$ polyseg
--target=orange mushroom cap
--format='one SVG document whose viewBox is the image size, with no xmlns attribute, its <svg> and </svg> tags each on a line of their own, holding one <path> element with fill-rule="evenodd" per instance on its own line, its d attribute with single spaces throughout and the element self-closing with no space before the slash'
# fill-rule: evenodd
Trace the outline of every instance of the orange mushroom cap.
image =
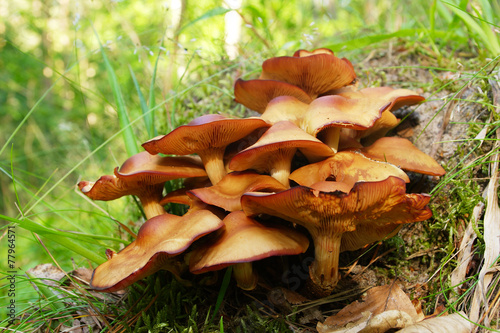
<svg viewBox="0 0 500 333">
<path fill-rule="evenodd" d="M 407 89 L 396 89 L 389 87 L 371 87 L 358 90 L 344 90 L 338 95 L 351 99 L 357 99 L 364 98 L 372 100 L 384 100 L 391 105 L 387 107 L 387 110 L 396 110 L 402 107 L 417 104 L 425 100 L 425 98 L 414 91 Z"/>
<path fill-rule="evenodd" d="M 330 95 L 315 99 L 309 106 L 308 110 L 304 115 L 300 123 L 300 127 L 308 133 L 312 135 L 317 136 L 319 132 L 329 127 L 343 127 L 359 130 L 371 128 L 376 120 L 380 118 L 382 113 L 388 106 L 387 102 L 375 103 L 368 99 L 352 99 L 337 95 Z"/>
<path fill-rule="evenodd" d="M 286 186 L 288 186 L 288 176 L 290 172 L 291 161 L 297 149 L 301 150 L 308 158 L 315 159 L 325 158 L 333 155 L 333 151 L 327 146 L 314 137 L 306 133 L 290 121 L 280 121 L 270 127 L 255 144 L 245 149 L 234 156 L 229 165 L 230 170 L 242 171 L 249 169 L 253 169 L 262 172 L 270 172 L 273 177 L 277 179 Z"/>
<path fill-rule="evenodd" d="M 389 130 L 397 125 L 400 121 L 390 112 L 405 106 L 414 105 L 424 101 L 424 97 L 413 91 L 408 89 L 394 89 L 390 87 L 373 87 L 359 90 L 345 90 L 339 93 L 340 96 L 352 99 L 365 99 L 380 104 L 388 103 L 388 104 L 382 113 L 380 118 L 376 120 L 374 124 L 370 128 L 363 130 L 359 130 L 356 137 L 359 138 L 369 138 L 370 143 L 386 135 Z"/>
<path fill-rule="evenodd" d="M 274 124 L 280 121 L 290 121 L 297 125 L 299 125 L 301 119 L 308 108 L 308 104 L 305 103 L 292 96 L 281 96 L 273 99 L 269 102 L 264 112 L 261 116 L 261 118 L 272 124 Z"/>
<path fill-rule="evenodd" d="M 303 226 L 311 233 L 315 247 L 315 260 L 310 268 L 310 275 L 312 283 L 317 287 L 316 293 L 324 295 L 331 292 L 338 280 L 338 257 L 340 252 L 342 235 L 346 232 L 351 232 L 356 230 L 358 226 L 362 226 L 378 228 L 388 224 L 402 224 L 425 220 L 433 214 L 427 206 L 431 196 L 423 194 L 405 194 L 405 181 L 396 177 L 390 177 L 385 180 L 376 182 L 357 182 L 348 194 L 339 191 L 333 192 L 324 192 L 317 189 L 299 186 L 275 194 L 249 193 L 244 194 L 241 201 L 244 212 L 249 216 L 254 216 L 262 213 L 278 217 Z"/>
<path fill-rule="evenodd" d="M 369 146 L 360 149 L 360 152 L 367 157 L 375 160 L 388 162 L 398 166 L 403 169 L 414 172 L 436 176 L 441 176 L 445 174 L 445 171 L 432 157 L 421 151 L 408 140 L 403 138 L 395 137 L 385 137 L 379 139 Z"/>
<path fill-rule="evenodd" d="M 300 102 L 308 104 L 313 100 L 307 93 L 297 86 L 284 82 L 273 80 L 246 80 L 238 79 L 235 84 L 234 91 L 235 97 L 235 101 L 243 105 L 252 110 L 262 113 L 265 111 L 270 101 L 279 96 L 290 96 L 295 98 Z"/>
<path fill-rule="evenodd" d="M 340 88 L 352 84 L 356 77 L 352 64 L 345 58 L 340 59 L 332 54 L 323 52 L 311 55 L 298 57 L 287 57 L 289 56 L 270 58 L 263 62 L 262 66 L 263 70 L 260 77 L 261 80 L 276 80 L 286 82 L 296 86 L 303 90 L 310 96 L 314 98 L 330 90 Z"/>
<path fill-rule="evenodd" d="M 307 165 L 296 170 L 291 174 L 289 178 L 299 184 L 305 186 L 311 186 L 316 183 L 327 180 L 333 180 L 337 182 L 341 182 L 352 188 L 355 183 L 365 181 L 380 181 L 392 176 L 400 178 L 406 182 L 410 181 L 406 173 L 396 166 L 389 163 L 371 160 L 359 153 L 347 151 L 342 151 L 323 161 L 316 163 Z"/>
<path fill-rule="evenodd" d="M 309 56 L 317 54 L 327 54 L 334 55 L 334 52 L 329 49 L 325 48 L 319 48 L 312 51 L 308 51 L 303 49 L 298 50 L 292 55 L 295 57 L 302 57 Z"/>
<path fill-rule="evenodd" d="M 272 256 L 295 255 L 305 252 L 308 248 L 309 242 L 306 236 L 295 230 L 279 225 L 264 225 L 248 217 L 241 211 L 235 211 L 226 216 L 223 221 L 225 226 L 215 241 L 193 250 L 190 257 L 190 272 L 197 274 L 214 270 L 219 270 L 231 265 L 251 262 L 264 259 Z M 249 277 L 250 285 L 239 285 L 247 289 L 254 289 L 256 280 Z"/>
<path fill-rule="evenodd" d="M 210 187 L 188 190 L 187 195 L 193 199 L 197 198 L 207 204 L 223 208 L 227 211 L 236 211 L 241 210 L 240 200 L 242 195 L 247 192 L 259 191 L 266 192 L 279 192 L 288 188 L 270 176 L 262 175 L 249 171 L 233 172 L 228 174 L 217 184 Z"/>
<path fill-rule="evenodd" d="M 108 175 L 102 176 L 97 182 L 82 181 L 78 183 L 79 188 L 85 195 L 94 200 L 100 200 L 105 201 L 114 200 L 126 195 L 137 195 L 141 201 L 148 218 L 165 213 L 159 202 L 161 198 L 164 183 L 169 180 L 181 178 L 198 177 L 206 176 L 206 172 L 198 159 L 191 157 L 163 157 L 152 155 L 147 152 L 142 152 L 127 159 L 120 168 L 115 168 L 115 175 Z"/>
<path fill-rule="evenodd" d="M 197 239 L 222 227 L 222 220 L 214 214 L 208 210 L 193 210 L 181 217 L 169 214 L 162 214 L 146 221 L 140 229 L 136 239 L 130 244 L 118 253 L 113 253 L 108 261 L 100 265 L 94 270 L 90 284 L 93 289 L 109 292 L 123 289 L 137 281 L 163 268 L 168 269 L 168 259 L 183 252 Z"/>
<path fill-rule="evenodd" d="M 150 140 L 142 145 L 149 152 L 153 154 L 158 153 L 184 155 L 196 153 L 200 156 L 202 160 L 208 175 L 214 185 L 226 174 L 223 161 L 224 151 L 227 145 L 244 137 L 260 127 L 269 127 L 270 125 L 263 120 L 258 118 L 234 119 L 227 118 L 220 115 L 211 114 L 199 117 L 195 119 L 186 125 L 180 126 L 168 134 Z"/>
</svg>

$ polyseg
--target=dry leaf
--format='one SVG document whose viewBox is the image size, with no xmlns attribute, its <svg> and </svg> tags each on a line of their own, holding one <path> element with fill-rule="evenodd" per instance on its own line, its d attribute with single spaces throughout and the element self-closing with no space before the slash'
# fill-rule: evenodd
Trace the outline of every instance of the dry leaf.
<svg viewBox="0 0 500 333">
<path fill-rule="evenodd" d="M 356 301 L 347 306 L 335 315 L 327 318 L 323 324 L 318 323 L 317 328 L 320 333 L 343 332 L 384 332 L 392 328 L 401 328 L 414 323 L 423 319 L 423 314 L 418 312 L 408 297 L 396 284 L 376 287 L 369 290 L 363 301 Z"/>
<path fill-rule="evenodd" d="M 398 333 L 469 333 L 474 325 L 468 320 L 466 315 L 462 312 L 458 312 L 447 316 L 436 317 L 422 321 L 398 331 Z"/>
<path fill-rule="evenodd" d="M 486 190 L 487 198 L 486 210 L 483 223 L 484 227 L 484 233 L 483 231 L 485 245 L 484 260 L 478 278 L 478 282 L 475 289 L 469 313 L 472 322 L 479 322 L 482 313 L 483 315 L 485 327 L 490 325 L 490 319 L 488 313 L 489 303 L 488 288 L 494 277 L 490 269 L 494 265 L 498 258 L 500 251 L 500 208 L 498 204 L 498 199 L 497 195 L 499 171 L 498 166 L 499 155 L 495 154 L 492 158 L 493 162 L 491 168 L 491 178 Z"/>
<path fill-rule="evenodd" d="M 60 284 L 54 282 L 61 280 L 66 274 L 58 268 L 48 262 L 47 264 L 40 264 L 26 271 L 28 274 L 36 278 L 41 279 L 44 284 L 51 286 L 57 286 Z"/>
</svg>

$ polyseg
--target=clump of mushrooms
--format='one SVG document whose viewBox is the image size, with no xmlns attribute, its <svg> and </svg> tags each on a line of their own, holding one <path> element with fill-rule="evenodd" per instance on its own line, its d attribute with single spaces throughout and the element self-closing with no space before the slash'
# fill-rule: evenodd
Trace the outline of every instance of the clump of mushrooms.
<svg viewBox="0 0 500 333">
<path fill-rule="evenodd" d="M 292 57 L 276 57 L 264 61 L 260 78 L 251 80 L 237 80 L 235 84 L 235 100 L 262 115 L 243 119 L 234 119 L 216 115 L 201 116 L 165 135 L 149 140 L 142 145 L 146 151 L 130 158 L 110 176 L 103 176 L 96 182 L 81 181 L 79 189 L 93 200 L 113 200 L 126 195 L 134 195 L 140 198 L 147 219 L 133 242 L 119 252 L 107 251 L 108 260 L 94 270 L 91 286 L 97 290 L 109 292 L 122 289 L 160 269 L 170 270 L 177 278 L 182 274 L 199 274 L 232 266 L 237 285 L 249 291 L 258 285 L 259 275 L 252 267 L 252 262 L 274 256 L 295 255 L 305 252 L 311 243 L 316 258 L 309 268 L 308 290 L 319 298 L 332 292 L 340 278 L 339 257 L 343 251 L 353 251 L 366 245 L 395 235 L 402 225 L 428 219 L 432 214 L 427 205 L 430 199 L 428 194 L 406 194 L 406 185 L 410 180 L 404 170 L 435 176 L 444 175 L 445 171 L 435 160 L 418 149 L 407 139 L 384 136 L 400 122 L 391 112 L 401 107 L 420 103 L 425 99 L 412 90 L 375 87 L 359 89 L 353 65 L 345 58 L 338 58 L 327 48 L 312 51 L 298 50 Z M 182 203 L 191 207 L 183 217 L 170 214 L 162 207 L 168 202 Z M 185 178 L 185 187 L 164 194 L 165 182 L 178 178 Z"/>
</svg>

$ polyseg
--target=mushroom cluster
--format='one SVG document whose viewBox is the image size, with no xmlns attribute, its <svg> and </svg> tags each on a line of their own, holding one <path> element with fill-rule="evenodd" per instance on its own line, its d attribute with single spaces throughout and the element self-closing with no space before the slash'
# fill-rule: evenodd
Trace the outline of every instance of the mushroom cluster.
<svg viewBox="0 0 500 333">
<path fill-rule="evenodd" d="M 94 200 L 113 200 L 125 195 L 137 195 L 143 205 L 147 220 L 140 229 L 135 240 L 119 252 L 107 251 L 108 261 L 95 269 L 91 282 L 92 288 L 109 292 L 119 290 L 161 269 L 168 270 L 178 277 L 191 273 L 196 274 L 233 267 L 233 275 L 239 287 L 248 290 L 255 288 L 259 278 L 251 263 L 272 256 L 297 255 L 306 251 L 311 243 L 314 248 L 314 261 L 309 268 L 308 288 L 311 293 L 320 297 L 331 293 L 339 280 L 339 255 L 344 251 L 351 251 L 395 235 L 403 224 L 426 220 L 432 215 L 428 205 L 430 195 L 406 193 L 407 174 L 403 170 L 437 176 L 446 172 L 434 159 L 422 152 L 406 139 L 385 136 L 399 121 L 391 112 L 401 107 L 422 102 L 424 98 L 411 90 L 386 87 L 359 89 L 352 64 L 345 58 L 337 58 L 328 48 L 311 51 L 299 50 L 293 56 L 277 57 L 264 61 L 260 78 L 251 80 L 238 79 L 235 84 L 235 100 L 261 115 L 244 119 L 234 119 L 212 114 L 199 117 L 165 135 L 154 138 L 143 144 L 145 151 L 130 158 L 110 176 L 103 176 L 95 183 L 83 181 L 78 184 L 82 192 Z M 169 202 L 181 203 L 190 206 L 184 217 L 167 213 L 163 207 Z M 185 187 L 169 193 L 163 193 L 165 181 L 183 177 Z"/>
</svg>

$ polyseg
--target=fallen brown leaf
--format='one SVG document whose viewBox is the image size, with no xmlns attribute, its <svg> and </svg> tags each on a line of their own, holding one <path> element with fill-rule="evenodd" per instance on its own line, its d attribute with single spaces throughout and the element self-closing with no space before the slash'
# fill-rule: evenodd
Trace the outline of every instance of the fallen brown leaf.
<svg viewBox="0 0 500 333">
<path fill-rule="evenodd" d="M 423 319 L 424 315 L 421 311 L 417 311 L 408 296 L 395 284 L 392 284 L 372 288 L 367 293 L 363 300 L 354 302 L 347 306 L 336 314 L 327 318 L 324 323 L 318 323 L 317 328 L 319 333 L 344 332 L 384 332 L 389 329 L 405 327 Z"/>
</svg>

